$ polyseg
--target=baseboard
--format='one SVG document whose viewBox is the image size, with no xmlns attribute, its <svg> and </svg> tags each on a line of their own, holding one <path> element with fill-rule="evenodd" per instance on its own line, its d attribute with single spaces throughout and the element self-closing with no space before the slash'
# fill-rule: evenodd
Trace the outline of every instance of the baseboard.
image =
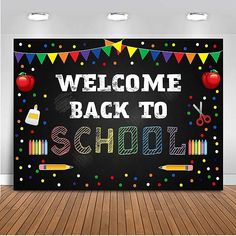
<svg viewBox="0 0 236 236">
<path fill-rule="evenodd" d="M 0 174 L 0 185 L 13 185 L 13 175 L 11 174 Z M 224 185 L 236 185 L 236 174 L 224 174 Z"/>
</svg>

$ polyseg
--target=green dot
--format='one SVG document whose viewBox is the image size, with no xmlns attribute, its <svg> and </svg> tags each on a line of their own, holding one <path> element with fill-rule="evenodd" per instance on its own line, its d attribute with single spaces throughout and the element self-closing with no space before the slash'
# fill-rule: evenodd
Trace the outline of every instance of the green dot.
<svg viewBox="0 0 236 236">
<path fill-rule="evenodd" d="M 120 182 L 118 186 L 121 188 L 122 188 L 123 184 L 122 186 L 122 182 L 121 184 Z"/>
<path fill-rule="evenodd" d="M 33 93 L 33 97 L 36 97 L 36 93 Z"/>
<path fill-rule="evenodd" d="M 23 152 L 23 149 L 21 148 L 19 148 L 19 152 Z"/>
<path fill-rule="evenodd" d="M 218 117 L 218 113 L 215 113 L 215 117 Z"/>
<path fill-rule="evenodd" d="M 100 177 L 97 175 L 95 175 L 94 178 L 97 179 Z"/>
<path fill-rule="evenodd" d="M 168 43 L 165 43 L 164 46 L 167 47 L 168 47 Z"/>
<path fill-rule="evenodd" d="M 210 179 L 211 179 L 211 175 L 208 175 L 207 178 Z"/>
<path fill-rule="evenodd" d="M 189 111 L 188 110 L 187 115 L 191 115 L 191 112 Z"/>
<path fill-rule="evenodd" d="M 51 43 L 51 46 L 54 47 L 55 45 L 55 43 Z"/>
<path fill-rule="evenodd" d="M 159 66 L 159 62 L 156 62 L 156 66 Z"/>
<path fill-rule="evenodd" d="M 168 182 L 168 178 L 164 178 L 164 182 Z"/>
<path fill-rule="evenodd" d="M 38 175 L 39 171 L 37 168 L 35 171 Z"/>
</svg>

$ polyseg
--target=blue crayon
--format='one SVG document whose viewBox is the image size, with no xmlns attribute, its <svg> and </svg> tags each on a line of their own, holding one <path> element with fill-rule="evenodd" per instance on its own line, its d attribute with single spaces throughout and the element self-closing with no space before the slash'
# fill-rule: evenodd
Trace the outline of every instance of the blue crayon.
<svg viewBox="0 0 236 236">
<path fill-rule="evenodd" d="M 44 142 L 44 155 L 48 155 L 48 143 L 46 139 Z"/>
<path fill-rule="evenodd" d="M 207 140 L 205 140 L 204 143 L 204 155 L 207 155 Z"/>
</svg>

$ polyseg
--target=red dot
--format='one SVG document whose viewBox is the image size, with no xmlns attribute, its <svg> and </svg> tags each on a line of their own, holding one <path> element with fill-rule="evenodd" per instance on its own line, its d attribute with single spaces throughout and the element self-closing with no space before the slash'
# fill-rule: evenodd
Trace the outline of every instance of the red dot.
<svg viewBox="0 0 236 236">
<path fill-rule="evenodd" d="M 106 62 L 103 62 L 102 65 L 104 68 L 106 66 Z"/>
<path fill-rule="evenodd" d="M 19 112 L 22 113 L 24 111 L 21 109 L 19 109 Z"/>
<path fill-rule="evenodd" d="M 192 100 L 193 97 L 190 95 L 189 98 L 189 100 Z"/>
<path fill-rule="evenodd" d="M 212 186 L 216 186 L 216 182 L 212 182 Z"/>
<path fill-rule="evenodd" d="M 157 184 L 158 187 L 161 187 L 161 183 L 159 181 Z"/>
<path fill-rule="evenodd" d="M 200 137 L 203 138 L 204 136 L 203 132 L 201 135 L 200 133 Z"/>
<path fill-rule="evenodd" d="M 101 186 L 101 182 L 97 182 L 97 185 L 100 186 Z"/>
<path fill-rule="evenodd" d="M 194 164 L 194 160 L 191 160 L 190 163 L 193 164 Z"/>
<path fill-rule="evenodd" d="M 41 163 L 45 163 L 45 162 L 44 158 L 42 161 L 41 159 Z"/>
<path fill-rule="evenodd" d="M 217 45 L 215 44 L 214 43 L 213 48 L 217 48 Z"/>
<path fill-rule="evenodd" d="M 110 179 L 113 180 L 114 180 L 114 176 L 110 176 Z"/>
<path fill-rule="evenodd" d="M 31 130 L 30 133 L 33 134 L 36 132 L 33 130 Z"/>
</svg>

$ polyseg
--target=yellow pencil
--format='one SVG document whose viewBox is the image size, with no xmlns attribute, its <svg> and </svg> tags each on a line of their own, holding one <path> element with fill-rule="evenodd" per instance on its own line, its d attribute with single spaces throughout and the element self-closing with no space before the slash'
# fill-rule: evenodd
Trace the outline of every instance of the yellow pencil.
<svg viewBox="0 0 236 236">
<path fill-rule="evenodd" d="M 39 170 L 47 171 L 54 170 L 54 171 L 57 170 L 66 170 L 71 169 L 74 167 L 66 164 L 40 164 L 39 166 Z"/>
<path fill-rule="evenodd" d="M 35 141 L 33 139 L 31 144 L 32 146 L 32 155 L 36 154 L 35 153 Z"/>
<path fill-rule="evenodd" d="M 38 142 L 38 155 L 41 155 L 42 154 L 41 141 L 40 139 Z"/>
<path fill-rule="evenodd" d="M 198 140 L 198 155 L 201 155 L 201 142 L 202 141 Z"/>
<path fill-rule="evenodd" d="M 158 168 L 164 170 L 169 171 L 192 171 L 193 169 L 193 165 L 167 165 L 163 166 L 161 166 Z"/>
<path fill-rule="evenodd" d="M 195 153 L 194 147 L 195 145 L 194 144 L 194 140 L 192 140 L 192 155 L 196 154 Z"/>
</svg>

